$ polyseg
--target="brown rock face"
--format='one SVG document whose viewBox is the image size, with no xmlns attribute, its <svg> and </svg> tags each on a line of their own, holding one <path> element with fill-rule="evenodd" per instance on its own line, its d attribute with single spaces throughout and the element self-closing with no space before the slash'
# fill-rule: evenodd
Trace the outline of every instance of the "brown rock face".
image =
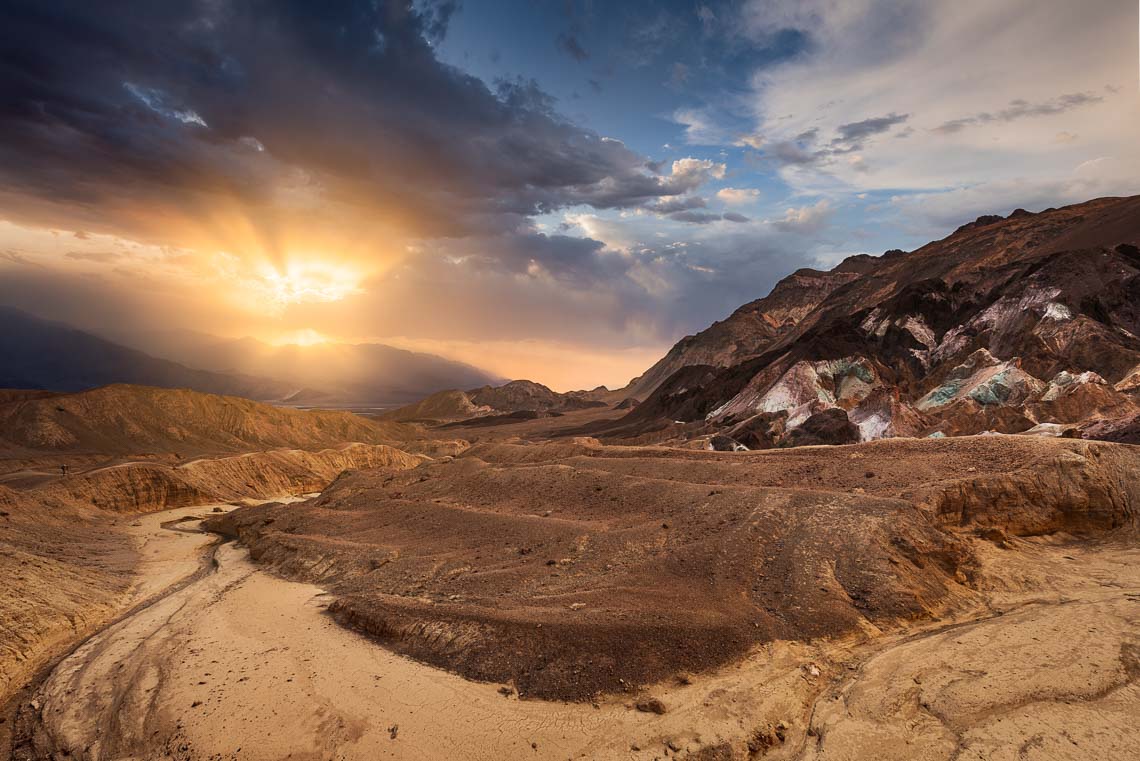
<svg viewBox="0 0 1140 761">
<path fill-rule="evenodd" d="M 337 448 L 312 452 L 301 450 L 278 450 L 227 457 L 197 459 L 176 466 L 154 463 L 130 463 L 99 468 L 47 483 L 25 493 L 44 504 L 85 505 L 113 512 L 148 512 L 191 505 L 302 494 L 318 491 L 344 470 L 377 467 L 397 468 L 414 467 L 427 458 L 383 445 L 352 444 Z"/>
<path fill-rule="evenodd" d="M 839 445 L 857 443 L 859 439 L 859 429 L 851 423 L 846 412 L 839 408 L 831 408 L 811 415 L 806 421 L 796 428 L 786 437 L 785 442 L 788 446 L 823 445 Z"/>
<path fill-rule="evenodd" d="M 632 381 L 625 392 L 638 398 L 643 398 L 652 392 L 671 375 L 683 367 L 694 365 L 708 365 L 716 367 L 729 367 L 761 354 L 796 325 L 834 290 L 858 276 L 856 272 L 846 270 L 842 264 L 831 273 L 808 269 L 801 269 L 780 281 L 768 296 L 740 307 L 732 315 L 701 332 L 683 339 L 661 360 L 640 377 Z M 847 267 L 858 267 L 850 259 Z"/>
<path fill-rule="evenodd" d="M 1126 419 L 1140 411 L 1140 197 L 1099 199 L 1061 209 L 983 218 L 915 251 L 849 259 L 830 273 L 800 272 L 780 284 L 770 296 L 741 308 L 727 320 L 682 341 L 639 382 L 655 389 L 636 411 L 591 433 L 613 440 L 664 430 L 662 421 L 692 424 L 683 434 L 704 436 L 762 413 L 787 413 L 785 444 L 795 429 L 826 408 L 844 409 L 864 440 L 901 435 L 963 435 L 994 431 L 1017 434 L 1043 423 L 1086 425 L 1101 419 Z"/>
</svg>

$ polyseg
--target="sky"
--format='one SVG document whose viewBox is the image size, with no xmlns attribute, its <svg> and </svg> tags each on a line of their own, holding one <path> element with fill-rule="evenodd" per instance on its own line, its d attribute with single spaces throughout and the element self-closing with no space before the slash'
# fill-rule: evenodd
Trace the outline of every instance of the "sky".
<svg viewBox="0 0 1140 761">
<path fill-rule="evenodd" d="M 800 267 L 830 268 L 851 254 L 915 248 L 978 216 L 1140 192 L 1137 5 L 1129 0 L 910 0 L 741 0 L 737 2 L 386 0 L 189 0 L 180 3 L 7 0 L 0 9 L 0 303 L 106 335 L 185 330 L 271 341 L 377 341 L 461 359 L 507 377 L 530 378 L 559 389 L 624 386 L 677 341 L 768 292 L 776 281 Z"/>
</svg>

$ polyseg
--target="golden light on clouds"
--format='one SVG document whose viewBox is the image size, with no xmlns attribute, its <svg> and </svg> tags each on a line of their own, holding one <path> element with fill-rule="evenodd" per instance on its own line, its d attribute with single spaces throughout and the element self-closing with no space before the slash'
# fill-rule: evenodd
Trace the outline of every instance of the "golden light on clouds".
<svg viewBox="0 0 1140 761">
<path fill-rule="evenodd" d="M 279 308 L 292 304 L 333 302 L 341 300 L 350 295 L 361 293 L 360 284 L 360 274 L 350 266 L 314 258 L 309 260 L 291 261 L 280 270 L 269 266 L 263 268 L 259 277 L 251 281 L 249 285 L 267 296 L 271 306 Z"/>
</svg>

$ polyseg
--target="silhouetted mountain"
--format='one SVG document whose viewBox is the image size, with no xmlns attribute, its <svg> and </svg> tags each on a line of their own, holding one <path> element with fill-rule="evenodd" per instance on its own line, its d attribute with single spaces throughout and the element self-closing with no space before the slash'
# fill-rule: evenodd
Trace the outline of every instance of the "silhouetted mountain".
<svg viewBox="0 0 1140 761">
<path fill-rule="evenodd" d="M 188 388 L 204 392 L 267 400 L 283 398 L 295 390 L 288 384 L 262 377 L 203 371 L 128 348 L 64 324 L 44 320 L 15 309 L 0 306 L 0 388 L 77 391 L 114 383 L 126 383 L 171 388 Z"/>
<path fill-rule="evenodd" d="M 356 344 L 332 342 L 307 345 L 272 345 L 252 338 L 230 339 L 186 331 L 167 331 L 124 336 L 123 341 L 158 356 L 217 372 L 250 374 L 278 379 L 293 387 L 296 395 L 286 401 L 292 404 L 377 404 L 406 403 L 441 390 L 505 382 L 501 378 L 475 367 L 431 354 L 408 351 L 377 343 Z"/>
</svg>

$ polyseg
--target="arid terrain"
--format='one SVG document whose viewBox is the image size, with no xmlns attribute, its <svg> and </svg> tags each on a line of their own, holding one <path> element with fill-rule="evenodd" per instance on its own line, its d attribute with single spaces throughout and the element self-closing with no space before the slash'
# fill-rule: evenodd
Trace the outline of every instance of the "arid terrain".
<svg viewBox="0 0 1140 761">
<path fill-rule="evenodd" d="M 443 759 L 1091 759 L 1140 757 L 1140 491 L 1137 200 L 1101 199 L 1075 207 L 981 219 L 917 251 L 848 259 L 830 272 L 801 270 L 721 323 L 683 341 L 628 387 L 560 393 L 530 381 L 443 391 L 381 414 L 295 409 L 185 390 L 115 384 L 75 393 L 0 390 L 0 746 L 15 759 Z"/>
<path fill-rule="evenodd" d="M 739 452 L 603 445 L 585 437 L 478 444 L 434 438 L 422 429 L 404 447 L 359 442 L 316 452 L 290 450 L 202 455 L 171 464 L 161 456 L 18 480 L 4 492 L 5 632 L 3 741 L 16 759 L 411 758 L 1056 758 L 1127 757 L 1140 743 L 1132 718 L 1140 707 L 1140 552 L 1134 544 L 1140 450 L 1130 445 L 1025 436 L 887 440 L 854 445 Z M 246 411 L 267 440 L 281 432 L 257 404 Z M 12 461 L 26 470 L 31 449 Z"/>
<path fill-rule="evenodd" d="M 0 1 L 0 761 L 1140 761 L 1140 157 L 1135 8 L 1131 3 L 913 0 L 114 0 Z"/>
</svg>

